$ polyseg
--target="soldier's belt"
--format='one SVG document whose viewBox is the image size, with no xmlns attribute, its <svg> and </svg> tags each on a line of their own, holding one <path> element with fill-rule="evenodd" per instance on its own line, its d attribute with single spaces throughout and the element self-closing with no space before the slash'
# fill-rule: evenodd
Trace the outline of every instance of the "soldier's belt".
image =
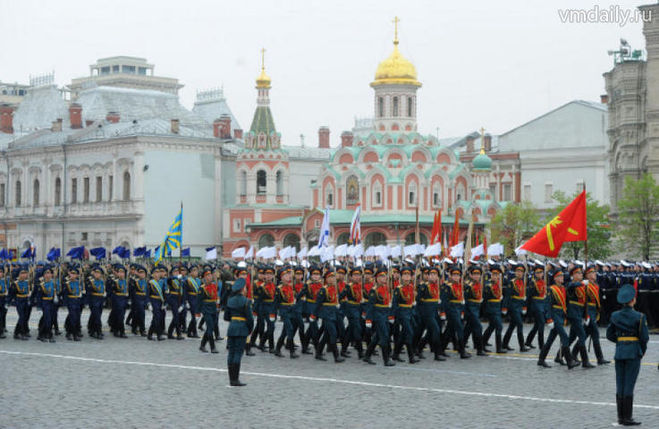
<svg viewBox="0 0 659 429">
<path fill-rule="evenodd" d="M 458 304 L 462 304 L 462 301 L 460 300 L 450 300 L 451 303 Z"/>
<path fill-rule="evenodd" d="M 570 300 L 569 303 L 575 305 L 577 305 L 583 307 L 584 305 L 584 303 L 581 303 L 577 301 Z"/>
<path fill-rule="evenodd" d="M 16 297 L 19 298 L 26 298 L 29 296 L 26 294 L 17 294 Z"/>
<path fill-rule="evenodd" d="M 563 310 L 563 307 L 560 305 L 552 305 L 552 308 L 557 309 L 559 309 Z"/>
<path fill-rule="evenodd" d="M 525 300 L 526 298 L 527 297 L 512 296 L 512 299 L 521 300 Z"/>
<path fill-rule="evenodd" d="M 155 299 L 159 299 L 160 301 L 161 297 L 158 295 L 150 295 L 150 298 Z"/>
<path fill-rule="evenodd" d="M 468 299 L 467 301 L 471 303 L 476 303 L 480 304 L 482 301 L 483 300 L 475 299 Z"/>
<path fill-rule="evenodd" d="M 438 302 L 438 298 L 425 298 L 420 300 L 423 302 L 437 303 Z"/>
<path fill-rule="evenodd" d="M 136 295 L 143 296 L 147 295 L 144 293 L 136 292 Z"/>
<path fill-rule="evenodd" d="M 620 337 L 619 336 L 618 341 L 624 341 L 622 342 L 629 341 L 627 342 L 639 341 L 639 339 L 638 337 L 626 336 L 624 337 Z"/>
<path fill-rule="evenodd" d="M 53 297 L 42 297 L 42 300 L 47 301 L 52 301 L 53 299 Z"/>
<path fill-rule="evenodd" d="M 498 303 L 502 302 L 501 301 L 500 297 L 499 299 L 488 299 L 488 302 Z"/>
<path fill-rule="evenodd" d="M 204 299 L 203 302 L 208 303 L 214 303 L 217 301 L 214 299 Z"/>
<path fill-rule="evenodd" d="M 280 305 L 285 306 L 291 306 L 295 304 L 293 303 L 281 302 Z"/>
<path fill-rule="evenodd" d="M 177 292 L 169 292 L 169 295 L 174 295 L 178 296 L 180 294 Z"/>
<path fill-rule="evenodd" d="M 596 307 L 597 305 L 597 303 L 593 303 L 589 302 L 588 304 L 589 306 L 593 306 Z"/>
<path fill-rule="evenodd" d="M 198 292 L 188 292 L 188 295 L 192 295 L 194 296 L 198 295 Z"/>
<path fill-rule="evenodd" d="M 122 296 L 127 297 L 128 295 L 128 293 L 115 293 L 116 296 Z"/>
<path fill-rule="evenodd" d="M 308 299 L 307 302 L 310 303 L 316 303 L 316 300 Z"/>
<path fill-rule="evenodd" d="M 92 296 L 97 296 L 102 297 L 104 296 L 103 293 L 94 293 L 96 292 L 92 293 Z"/>
<path fill-rule="evenodd" d="M 233 316 L 231 318 L 232 321 L 244 321 L 242 322 L 246 321 L 246 318 L 243 317 Z"/>
<path fill-rule="evenodd" d="M 265 299 L 261 302 L 270 303 L 274 302 L 274 299 Z"/>
<path fill-rule="evenodd" d="M 547 298 L 545 297 L 544 297 L 534 296 L 533 299 L 538 300 L 543 300 Z"/>
<path fill-rule="evenodd" d="M 78 295 L 68 295 L 68 297 L 69 299 L 80 298 Z"/>
<path fill-rule="evenodd" d="M 337 303 L 332 303 L 326 302 L 322 304 L 324 305 L 322 306 L 331 306 L 333 307 L 339 304 Z"/>
<path fill-rule="evenodd" d="M 391 307 L 387 304 L 375 304 L 375 307 L 380 308 L 389 308 Z"/>
<path fill-rule="evenodd" d="M 406 308 L 411 308 L 412 306 L 412 304 L 398 304 L 399 307 Z"/>
<path fill-rule="evenodd" d="M 356 305 L 360 305 L 360 303 L 356 301 L 349 300 L 345 301 L 349 304 Z"/>
</svg>

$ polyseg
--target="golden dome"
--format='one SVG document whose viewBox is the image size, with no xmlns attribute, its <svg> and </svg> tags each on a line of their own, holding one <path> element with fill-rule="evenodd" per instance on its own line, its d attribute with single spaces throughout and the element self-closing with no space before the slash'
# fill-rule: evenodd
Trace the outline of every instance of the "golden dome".
<svg viewBox="0 0 659 429">
<path fill-rule="evenodd" d="M 396 37 L 394 41 L 394 49 L 390 56 L 379 64 L 375 74 L 375 79 L 370 85 L 373 87 L 380 85 L 393 84 L 399 84 L 412 85 L 420 87 L 421 83 L 417 81 L 417 75 L 415 66 L 401 55 L 398 49 L 398 41 Z"/>
<path fill-rule="evenodd" d="M 271 81 L 270 77 L 266 74 L 264 64 L 264 59 L 265 49 L 261 49 L 262 59 L 262 63 L 261 72 L 259 76 L 257 77 L 256 82 L 256 88 L 259 89 L 267 89 L 271 88 Z"/>
</svg>

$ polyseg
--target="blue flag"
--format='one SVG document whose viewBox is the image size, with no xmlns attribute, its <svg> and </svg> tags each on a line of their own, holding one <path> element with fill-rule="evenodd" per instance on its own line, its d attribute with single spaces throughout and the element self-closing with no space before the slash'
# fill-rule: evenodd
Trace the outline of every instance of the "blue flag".
<svg viewBox="0 0 659 429">
<path fill-rule="evenodd" d="M 186 248 L 181 250 L 181 254 L 182 258 L 184 256 L 189 257 L 190 255 L 190 247 Z"/>
<path fill-rule="evenodd" d="M 89 253 L 94 256 L 96 260 L 105 259 L 106 257 L 106 249 L 102 247 L 100 247 L 96 248 L 90 249 Z"/>
<path fill-rule="evenodd" d="M 180 248 L 182 239 L 182 213 L 183 208 L 181 206 L 181 210 L 170 227 L 161 246 L 159 246 L 156 250 L 154 258 L 156 264 L 159 263 L 165 254 L 169 255 L 173 249 Z"/>
<path fill-rule="evenodd" d="M 10 259 L 10 256 L 8 250 L 4 248 L 3 247 L 0 251 L 0 260 L 5 260 Z"/>
<path fill-rule="evenodd" d="M 119 257 L 123 259 L 129 259 L 131 254 L 130 250 L 131 249 L 123 248 L 122 249 L 118 254 Z"/>
<path fill-rule="evenodd" d="M 146 246 L 142 247 L 139 247 L 135 248 L 133 252 L 133 256 L 136 257 L 145 256 L 147 250 Z"/>
<path fill-rule="evenodd" d="M 51 248 L 46 257 L 48 261 L 52 261 L 56 260 L 61 257 L 61 250 L 62 249 L 53 247 L 54 248 Z"/>
<path fill-rule="evenodd" d="M 150 258 L 151 256 L 151 249 L 148 249 L 144 255 L 146 258 Z"/>
<path fill-rule="evenodd" d="M 34 259 L 36 255 L 36 248 L 32 246 L 28 248 L 21 254 L 21 258 Z"/>
<path fill-rule="evenodd" d="M 84 255 L 84 246 L 79 246 L 81 247 L 75 247 L 71 249 L 67 253 L 66 257 L 67 256 L 71 257 L 71 259 L 82 259 Z"/>
</svg>

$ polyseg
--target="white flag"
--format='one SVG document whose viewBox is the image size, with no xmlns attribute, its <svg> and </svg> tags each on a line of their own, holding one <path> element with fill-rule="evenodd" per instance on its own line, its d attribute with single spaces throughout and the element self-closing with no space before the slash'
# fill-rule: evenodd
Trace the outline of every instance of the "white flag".
<svg viewBox="0 0 659 429">
<path fill-rule="evenodd" d="M 217 259 L 217 248 L 212 248 L 212 249 L 206 252 L 206 256 L 205 259 L 208 260 L 212 260 Z"/>
<path fill-rule="evenodd" d="M 392 246 L 390 252 L 392 258 L 397 257 L 401 258 L 400 257 L 402 256 L 401 247 L 400 245 L 395 245 L 397 246 Z"/>
<path fill-rule="evenodd" d="M 247 252 L 244 257 L 246 259 L 255 257 L 254 256 L 254 250 L 253 246 L 250 246 L 249 250 Z"/>
<path fill-rule="evenodd" d="M 306 246 L 300 250 L 297 254 L 298 259 L 299 258 L 303 258 L 307 256 L 308 252 L 308 248 Z"/>
<path fill-rule="evenodd" d="M 234 249 L 231 254 L 232 258 L 236 259 L 245 257 L 245 248 L 243 247 L 239 247 L 241 248 Z"/>
<path fill-rule="evenodd" d="M 502 244 L 498 243 L 493 243 L 495 244 L 489 245 L 487 251 L 488 255 L 493 255 L 491 256 L 499 255 L 503 255 L 504 249 Z"/>
<path fill-rule="evenodd" d="M 347 252 L 348 245 L 347 244 L 344 244 L 337 246 L 335 249 L 334 255 L 337 257 L 342 257 L 346 256 Z"/>
<path fill-rule="evenodd" d="M 464 242 L 461 242 L 456 245 L 450 248 L 450 256 L 453 257 L 462 257 L 464 254 Z"/>
<path fill-rule="evenodd" d="M 441 254 L 441 244 L 438 242 L 426 248 L 424 253 L 423 253 L 425 257 L 433 256 Z"/>
<path fill-rule="evenodd" d="M 485 245 L 481 244 L 471 249 L 473 250 L 471 252 L 471 257 L 473 258 L 477 256 L 482 256 L 484 253 L 484 246 Z"/>
<path fill-rule="evenodd" d="M 364 253 L 364 249 L 362 243 L 360 243 L 354 247 L 353 257 L 361 257 Z"/>
<path fill-rule="evenodd" d="M 415 256 L 417 251 L 417 248 L 415 244 L 413 244 L 404 247 L 403 252 L 404 256 Z"/>
<path fill-rule="evenodd" d="M 317 248 L 318 246 L 319 250 L 322 247 L 328 246 L 329 242 L 330 228 L 330 218 L 329 220 L 330 215 L 329 206 L 325 210 L 323 219 L 321 227 L 319 239 Z"/>
<path fill-rule="evenodd" d="M 309 250 L 307 255 L 311 257 L 312 256 L 316 256 L 320 255 L 320 249 L 316 246 L 314 246 Z"/>
</svg>

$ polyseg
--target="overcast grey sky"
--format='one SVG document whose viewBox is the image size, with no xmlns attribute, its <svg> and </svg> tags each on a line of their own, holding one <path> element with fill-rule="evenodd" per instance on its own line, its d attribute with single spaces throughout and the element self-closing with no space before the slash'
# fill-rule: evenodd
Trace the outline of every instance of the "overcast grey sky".
<svg viewBox="0 0 659 429">
<path fill-rule="evenodd" d="M 602 74 L 613 66 L 607 50 L 617 48 L 620 36 L 626 38 L 634 48 L 643 48 L 642 23 L 562 23 L 558 9 L 593 9 L 595 2 L 578 0 L 436 1 L 389 0 L 277 1 L 122 0 L 106 1 L 70 1 L 0 0 L 0 26 L 5 36 L 0 51 L 0 81 L 28 83 L 28 75 L 55 70 L 58 85 L 68 84 L 72 78 L 89 75 L 89 67 L 98 58 L 119 55 L 143 56 L 156 66 L 155 74 L 178 78 L 185 86 L 179 94 L 184 105 L 191 109 L 196 90 L 223 85 L 230 107 L 244 129 L 249 128 L 256 101 L 254 81 L 259 72 L 260 48 L 266 47 L 266 67 L 273 84 L 271 99 L 275 122 L 285 144 L 299 144 L 299 134 L 305 134 L 307 145 L 316 145 L 318 126 L 330 126 L 332 147 L 338 144 L 340 131 L 352 128 L 354 118 L 373 115 L 371 82 L 378 64 L 392 52 L 393 17 L 399 15 L 400 51 L 415 64 L 422 86 L 418 93 L 418 120 L 421 133 L 439 133 L 440 137 L 463 135 L 482 126 L 492 133 L 502 133 L 575 98 L 596 101 L 604 91 Z M 625 12 L 654 0 L 599 2 L 600 11 L 617 5 Z"/>
</svg>

